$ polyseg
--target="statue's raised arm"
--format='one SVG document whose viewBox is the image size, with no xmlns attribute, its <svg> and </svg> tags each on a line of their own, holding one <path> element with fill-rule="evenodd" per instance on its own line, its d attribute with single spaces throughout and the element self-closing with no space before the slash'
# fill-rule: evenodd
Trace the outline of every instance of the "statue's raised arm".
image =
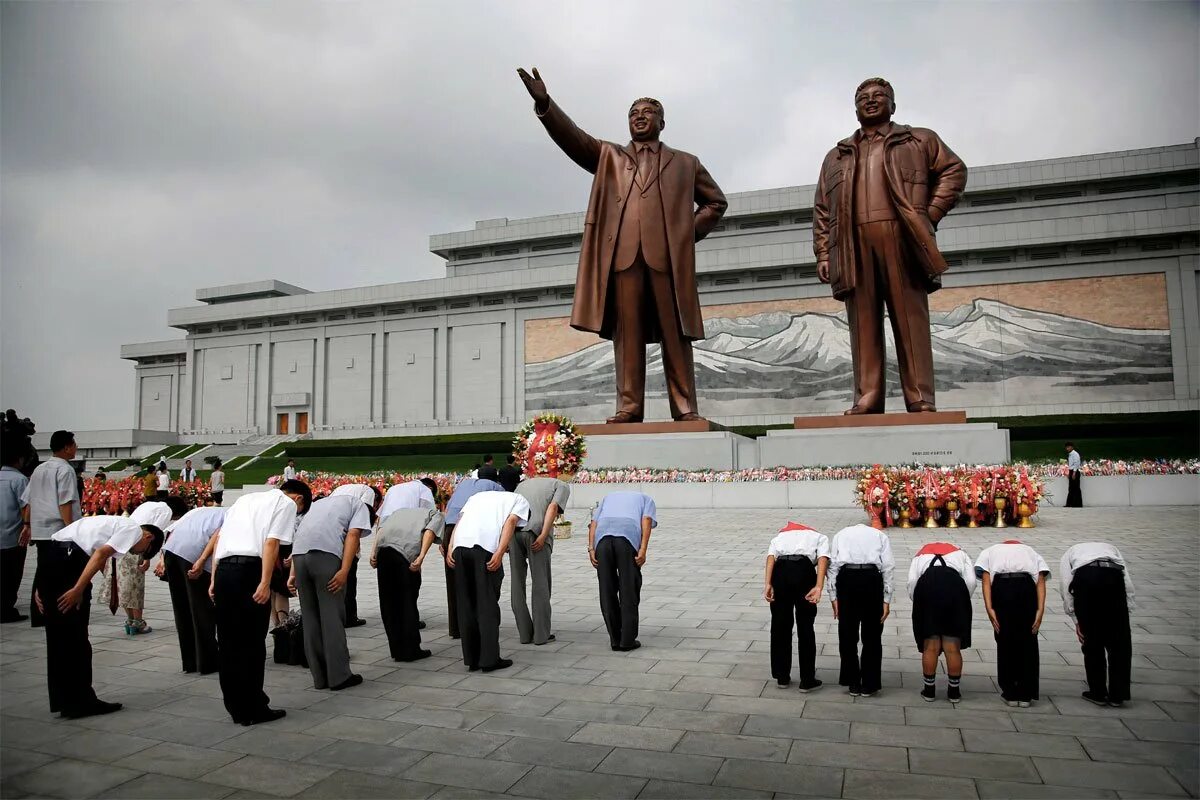
<svg viewBox="0 0 1200 800">
<path fill-rule="evenodd" d="M 528 92 L 535 102 L 535 112 L 556 144 L 575 162 L 590 173 L 594 174 L 597 169 L 600 156 L 600 142 L 577 126 L 550 97 L 538 70 L 534 67 L 531 74 L 518 67 L 518 73 Z"/>
</svg>

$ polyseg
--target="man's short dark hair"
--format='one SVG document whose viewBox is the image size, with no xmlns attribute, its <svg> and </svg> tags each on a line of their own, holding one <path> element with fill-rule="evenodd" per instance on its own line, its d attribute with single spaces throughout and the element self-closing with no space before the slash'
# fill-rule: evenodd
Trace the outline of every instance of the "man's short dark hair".
<svg viewBox="0 0 1200 800">
<path fill-rule="evenodd" d="M 1074 443 L 1070 441 L 1067 441 L 1064 446 L 1069 447 L 1074 447 Z"/>
<path fill-rule="evenodd" d="M 865 80 L 857 87 L 854 93 L 855 98 L 865 87 L 872 85 L 877 85 L 883 88 L 894 102 L 895 96 L 893 86 L 885 79 L 881 77 L 873 77 Z"/>
<path fill-rule="evenodd" d="M 374 501 L 373 505 L 378 506 L 382 501 L 383 497 L 383 493 L 377 486 L 371 485 L 370 487 L 373 493 L 374 497 Z"/>
<path fill-rule="evenodd" d="M 189 511 L 189 506 L 187 502 L 183 497 L 176 495 L 171 495 L 163 500 L 171 510 L 173 520 L 181 517 Z"/>
<path fill-rule="evenodd" d="M 485 454 L 483 457 L 483 464 L 489 464 L 493 463 L 494 459 L 491 454 Z"/>
<path fill-rule="evenodd" d="M 50 440 L 50 448 L 52 452 L 58 452 L 70 446 L 75 440 L 74 433 L 66 430 L 59 430 L 52 433 Z"/>
<path fill-rule="evenodd" d="M 510 465 L 514 464 L 516 460 L 516 456 L 513 454 L 509 454 L 506 458 L 506 464 Z"/>
<path fill-rule="evenodd" d="M 291 479 L 286 481 L 278 488 L 286 494 L 293 494 L 301 496 L 303 504 L 299 514 L 306 514 L 312 505 L 312 492 L 310 486 L 306 483 L 297 479 Z"/>
<path fill-rule="evenodd" d="M 650 97 L 640 97 L 632 103 L 629 109 L 631 111 L 640 103 L 647 103 L 655 107 L 659 114 L 661 119 L 665 120 L 665 112 L 662 103 L 657 99 Z"/>
<path fill-rule="evenodd" d="M 435 481 L 428 477 L 423 477 L 419 479 L 421 483 L 427 487 L 436 498 L 438 491 L 438 487 Z"/>
<path fill-rule="evenodd" d="M 144 552 L 140 554 L 142 560 L 150 560 L 157 554 L 163 545 L 165 536 L 162 530 L 154 525 L 145 524 L 140 526 L 142 530 L 151 534 L 153 538 L 150 544 Z"/>
</svg>

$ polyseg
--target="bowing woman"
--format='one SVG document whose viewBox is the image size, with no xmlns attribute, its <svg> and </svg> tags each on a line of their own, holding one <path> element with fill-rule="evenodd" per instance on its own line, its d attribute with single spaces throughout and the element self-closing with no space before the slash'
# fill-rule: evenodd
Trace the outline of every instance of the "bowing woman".
<svg viewBox="0 0 1200 800">
<path fill-rule="evenodd" d="M 913 603 L 912 617 L 913 631 L 917 647 L 922 653 L 923 685 L 921 696 L 927 703 L 936 700 L 936 674 L 939 656 L 944 656 L 948 681 L 947 698 L 953 705 L 961 701 L 962 650 L 971 647 L 972 608 L 971 597 L 977 583 L 971 558 L 954 544 L 937 542 L 924 545 L 912 560 L 908 576 L 908 594 Z"/>
</svg>

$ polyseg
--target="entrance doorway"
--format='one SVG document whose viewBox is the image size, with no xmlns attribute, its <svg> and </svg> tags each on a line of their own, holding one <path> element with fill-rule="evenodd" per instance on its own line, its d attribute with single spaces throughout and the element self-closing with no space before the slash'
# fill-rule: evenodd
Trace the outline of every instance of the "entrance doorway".
<svg viewBox="0 0 1200 800">
<path fill-rule="evenodd" d="M 308 433 L 308 426 L 309 416 L 308 412 L 298 412 L 296 420 L 296 433 L 299 435 L 303 435 Z"/>
<path fill-rule="evenodd" d="M 277 414 L 277 434 L 289 434 L 289 414 L 285 413 Z"/>
</svg>

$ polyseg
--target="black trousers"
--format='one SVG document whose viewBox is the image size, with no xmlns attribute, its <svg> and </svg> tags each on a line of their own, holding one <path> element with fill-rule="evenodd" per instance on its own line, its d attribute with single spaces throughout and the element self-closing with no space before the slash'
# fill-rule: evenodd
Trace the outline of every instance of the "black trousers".
<svg viewBox="0 0 1200 800">
<path fill-rule="evenodd" d="M 212 599 L 207 595 L 211 577 L 206 571 L 196 580 L 188 579 L 187 572 L 193 567 L 192 563 L 171 552 L 164 552 L 164 561 L 179 644 L 183 671 L 209 674 L 218 670 L 218 652 L 216 632 L 216 612 Z"/>
<path fill-rule="evenodd" d="M 489 667 L 500 661 L 499 644 L 500 608 L 499 604 L 504 574 L 503 565 L 495 572 L 488 572 L 485 566 L 494 554 L 477 545 L 470 548 L 456 547 L 453 556 L 456 565 L 454 569 L 458 619 L 464 662 L 468 667 Z"/>
<path fill-rule="evenodd" d="M 811 684 L 815 679 L 815 664 L 816 648 L 814 628 L 817 606 L 807 601 L 804 596 L 816 586 L 816 570 L 809 559 L 793 560 L 776 558 L 771 583 L 774 593 L 774 601 L 770 604 L 771 620 L 771 662 L 772 676 L 778 680 L 791 680 L 793 619 L 797 630 L 800 679 L 802 684 Z"/>
<path fill-rule="evenodd" d="M 98 701 L 92 686 L 92 651 L 88 636 L 88 625 L 90 617 L 91 586 L 85 590 L 80 607 L 63 614 L 57 607 L 58 598 L 76 584 L 90 558 L 82 549 L 64 544 L 40 542 L 38 570 L 40 574 L 39 594 L 45 607 L 45 630 L 47 650 L 47 671 L 50 712 L 74 713 L 85 710 Z"/>
<path fill-rule="evenodd" d="M 218 639 L 218 660 L 221 685 L 225 707 L 235 722 L 241 722 L 262 715 L 268 708 L 269 698 L 263 690 L 265 670 L 266 649 L 265 640 L 270 620 L 270 603 L 259 604 L 254 601 L 253 595 L 262 578 L 262 559 L 257 557 L 227 556 L 219 561 L 215 577 L 215 603 Z"/>
<path fill-rule="evenodd" d="M 997 679 L 1003 699 L 1013 701 L 1033 701 L 1039 698 L 1039 650 L 1037 636 L 1031 631 L 1037 612 L 1037 584 L 1027 575 L 1021 574 L 1013 577 L 994 576 L 991 585 L 992 605 L 1001 628 L 995 635 L 997 646 Z"/>
<path fill-rule="evenodd" d="M 1081 489 L 1081 475 L 1079 471 L 1073 470 L 1068 473 L 1068 491 L 1065 503 L 1065 507 L 1083 507 Z"/>
<path fill-rule="evenodd" d="M 397 661 L 413 660 L 421 649 L 421 639 L 419 627 L 419 615 L 417 606 L 422 578 L 421 573 L 410 571 L 410 562 L 397 550 L 391 547 L 380 547 L 377 552 L 377 575 L 381 617 L 388 640 L 391 657 Z"/>
<path fill-rule="evenodd" d="M 595 543 L 600 604 L 612 647 L 630 647 L 638 637 L 640 592 L 642 581 L 641 570 L 635 560 L 637 553 L 630 541 L 621 536 L 606 536 Z"/>
<path fill-rule="evenodd" d="M 455 571 L 446 565 L 443 558 L 447 602 L 448 624 L 448 634 L 453 638 L 460 638 L 460 629 L 458 619 Z M 454 525 L 446 524 L 443 541 L 449 542 L 453 531 Z"/>
<path fill-rule="evenodd" d="M 359 562 L 358 556 L 356 556 L 353 561 L 349 571 L 347 581 L 344 588 L 345 598 L 346 623 L 348 624 L 358 619 L 357 590 L 357 573 Z"/>
<path fill-rule="evenodd" d="M 19 613 L 16 607 L 18 591 L 22 579 L 27 550 L 25 546 L 0 549 L 0 622 L 16 617 Z"/>
<path fill-rule="evenodd" d="M 37 551 L 37 558 L 31 590 L 30 615 L 30 622 L 32 627 L 42 627 L 45 623 L 45 617 L 38 609 L 32 598 L 34 593 L 39 587 L 43 571 L 43 566 L 47 559 L 47 550 L 52 546 L 49 539 L 32 542 Z"/>
<path fill-rule="evenodd" d="M 1082 647 L 1086 676 L 1090 691 L 1114 701 L 1124 702 L 1130 699 L 1130 684 L 1132 649 L 1129 615 L 1123 572 L 1115 567 L 1084 566 L 1076 570 L 1069 589 L 1074 597 L 1075 611 L 1084 640 Z"/>
<path fill-rule="evenodd" d="M 848 569 L 844 567 L 837 574 L 836 587 L 839 614 L 838 621 L 839 651 L 841 661 L 839 684 L 865 692 L 874 692 L 881 689 L 883 589 L 883 577 L 877 569 Z M 860 636 L 862 647 L 860 656 L 858 650 Z"/>
</svg>

